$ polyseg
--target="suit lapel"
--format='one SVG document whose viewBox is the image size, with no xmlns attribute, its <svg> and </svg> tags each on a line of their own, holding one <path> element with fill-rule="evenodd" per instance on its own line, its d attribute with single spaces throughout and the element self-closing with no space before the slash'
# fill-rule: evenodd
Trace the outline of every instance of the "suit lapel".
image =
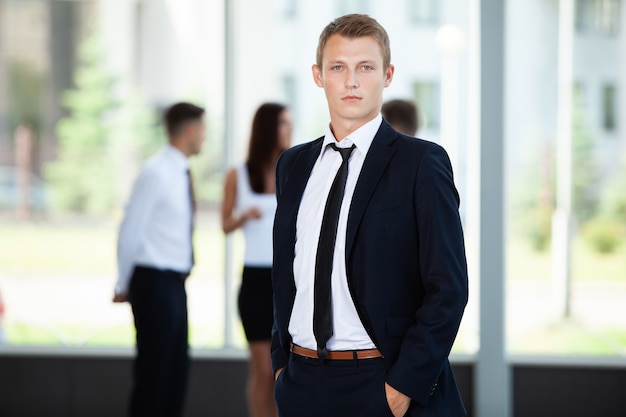
<svg viewBox="0 0 626 417">
<path fill-rule="evenodd" d="M 278 206 L 288 208 L 289 212 L 283 213 L 285 219 L 287 219 L 289 227 L 290 244 L 295 244 L 295 230 L 296 218 L 299 208 L 301 199 L 313 167 L 321 149 L 323 138 L 313 142 L 299 153 L 293 165 L 292 170 L 281 194 L 281 200 Z"/>
<path fill-rule="evenodd" d="M 276 217 L 284 220 L 279 224 L 275 224 L 274 226 L 281 237 L 281 241 L 289 251 L 287 256 L 292 256 L 296 240 L 296 220 L 300 206 L 300 202 L 310 175 L 321 149 L 323 138 L 313 142 L 308 146 L 302 149 L 297 156 L 291 168 L 291 171 L 282 191 L 277 209 L 282 213 Z"/>
<path fill-rule="evenodd" d="M 387 122 L 383 121 L 368 151 L 358 179 L 352 200 L 348 218 L 346 241 L 346 262 L 350 257 L 356 233 L 368 203 L 394 152 L 395 148 L 391 146 L 397 135 L 393 129 Z"/>
</svg>

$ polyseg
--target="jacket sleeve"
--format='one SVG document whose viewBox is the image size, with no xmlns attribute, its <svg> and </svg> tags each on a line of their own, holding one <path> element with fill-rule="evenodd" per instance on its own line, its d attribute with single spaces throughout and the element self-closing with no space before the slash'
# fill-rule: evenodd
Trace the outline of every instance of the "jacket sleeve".
<svg viewBox="0 0 626 417">
<path fill-rule="evenodd" d="M 468 282 L 463 233 L 459 213 L 459 198 L 453 180 L 451 164 L 444 149 L 434 144 L 427 152 L 418 168 L 414 198 L 415 217 L 417 222 L 418 244 L 415 254 L 419 259 L 421 283 L 424 289 L 424 298 L 415 314 L 415 324 L 408 329 L 402 340 L 398 358 L 389 371 L 387 377 L 387 383 L 424 406 L 436 390 L 440 374 L 448 362 L 448 357 L 456 336 L 468 297 Z"/>
<path fill-rule="evenodd" d="M 273 295 L 274 299 L 273 306 L 274 321 L 272 330 L 271 345 L 271 355 L 272 367 L 274 372 L 279 369 L 284 367 L 288 360 L 288 351 L 285 350 L 285 339 L 287 330 L 279 327 L 280 322 L 277 309 L 277 294 L 276 285 L 274 285 Z M 277 163 L 276 170 L 276 196 L 279 205 L 281 194 L 284 188 L 284 185 L 287 180 L 287 173 L 290 171 L 291 161 L 293 161 L 293 152 L 285 151 L 280 157 Z M 273 260 L 273 277 L 279 276 L 275 271 L 277 264 L 276 259 Z M 277 252 L 276 247 L 276 235 L 273 236 L 274 252 L 274 256 Z"/>
</svg>

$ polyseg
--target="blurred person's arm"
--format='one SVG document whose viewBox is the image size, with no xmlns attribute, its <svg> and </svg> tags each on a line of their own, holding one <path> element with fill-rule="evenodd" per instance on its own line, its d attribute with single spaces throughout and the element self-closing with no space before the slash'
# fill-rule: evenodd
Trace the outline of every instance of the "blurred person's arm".
<svg viewBox="0 0 626 417">
<path fill-rule="evenodd" d="M 260 210 L 255 207 L 250 208 L 237 215 L 235 212 L 237 189 L 237 173 L 236 168 L 231 168 L 227 173 L 225 181 L 223 199 L 221 211 L 222 227 L 223 231 L 227 234 L 232 232 L 243 225 L 247 220 L 259 218 L 261 214 Z"/>
<path fill-rule="evenodd" d="M 135 259 L 141 248 L 147 233 L 152 213 L 163 191 L 157 173 L 145 170 L 140 174 L 135 183 L 125 209 L 125 215 L 119 229 L 117 246 L 118 278 L 115 288 L 114 302 L 123 302 L 128 301 L 128 289 L 135 264 Z"/>
</svg>

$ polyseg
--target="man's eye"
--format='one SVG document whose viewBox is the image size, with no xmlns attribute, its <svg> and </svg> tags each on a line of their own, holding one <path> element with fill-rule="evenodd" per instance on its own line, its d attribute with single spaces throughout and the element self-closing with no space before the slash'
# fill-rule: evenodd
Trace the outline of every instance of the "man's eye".
<svg viewBox="0 0 626 417">
<path fill-rule="evenodd" d="M 335 65 L 331 67 L 332 70 L 337 71 L 341 69 L 342 67 L 339 65 Z"/>
</svg>

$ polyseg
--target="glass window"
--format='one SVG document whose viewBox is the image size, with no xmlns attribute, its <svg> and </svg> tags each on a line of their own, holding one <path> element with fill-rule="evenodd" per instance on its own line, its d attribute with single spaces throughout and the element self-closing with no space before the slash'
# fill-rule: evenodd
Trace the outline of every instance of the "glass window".
<svg viewBox="0 0 626 417">
<path fill-rule="evenodd" d="M 368 13 L 369 9 L 369 0 L 340 0 L 337 4 L 337 15 L 339 16 L 344 14 L 353 13 Z"/>
<path fill-rule="evenodd" d="M 54 195 L 47 178 L 46 167 L 58 154 L 56 122 L 67 113 L 58 103 L 66 102 L 64 92 L 75 86 L 72 74 L 75 65 L 81 58 L 76 49 L 92 25 L 95 8 L 95 2 L 21 1 L 3 1 L 0 27 L 0 87 L 0 142 L 0 228 L 0 289 L 5 304 L 4 317 L 0 319 L 8 343 L 80 345 L 98 336 L 104 322 L 114 322 L 116 318 L 105 318 L 98 306 L 102 305 L 98 294 L 103 275 L 111 275 L 111 249 L 107 244 L 111 237 L 111 229 L 105 220 L 96 222 L 74 221 L 70 212 L 64 220 L 52 214 L 51 201 L 61 195 Z"/>
<path fill-rule="evenodd" d="M 287 18 L 295 18 L 298 12 L 298 0 L 280 0 L 279 2 L 282 12 L 283 16 Z"/>
<path fill-rule="evenodd" d="M 198 263 L 188 285 L 189 295 L 190 338 L 193 347 L 224 346 L 224 272 L 223 239 L 216 209 L 221 198 L 223 165 L 223 110 L 221 54 L 223 26 L 221 9 L 205 10 L 202 3 L 196 11 L 203 25 L 192 24 L 190 14 L 178 14 L 171 19 L 160 13 L 163 2 L 106 4 L 102 9 L 93 1 L 72 2 L 44 0 L 22 1 L 10 0 L 1 2 L 0 27 L 0 145 L 0 290 L 3 302 L 0 326 L 7 344 L 82 345 L 131 346 L 135 339 L 129 305 L 113 305 L 112 292 L 116 277 L 115 241 L 123 207 L 139 165 L 166 140 L 158 119 L 159 112 L 174 100 L 184 99 L 208 106 L 208 137 L 214 140 L 192 163 L 196 176 L 200 209 L 196 231 Z M 195 60 L 193 65 L 171 68 L 161 55 L 176 56 L 181 64 L 195 59 L 199 46 L 193 44 L 209 37 L 217 42 L 202 46 L 207 61 Z M 185 30 L 190 26 L 203 27 L 195 36 Z M 184 46 L 171 45 L 171 39 L 180 39 Z M 155 41 L 160 46 L 158 55 L 153 53 Z M 207 65 L 211 65 L 212 78 L 207 78 Z M 207 17 L 218 20 L 206 24 Z"/>
<path fill-rule="evenodd" d="M 291 75 L 285 75 L 282 80 L 282 93 L 283 91 L 281 101 L 292 108 L 297 101 L 297 92 L 296 77 L 290 74 Z"/>
<path fill-rule="evenodd" d="M 624 141 L 606 141 L 607 131 L 616 128 L 616 102 L 620 89 L 617 83 L 602 84 L 598 80 L 619 78 L 622 69 L 614 60 L 623 50 L 622 41 L 589 38 L 582 41 L 572 32 L 573 58 L 570 70 L 573 80 L 559 80 L 558 61 L 560 44 L 557 37 L 558 15 L 547 2 L 512 2 L 507 23 L 506 99 L 507 197 L 507 277 L 508 349 L 512 354 L 603 355 L 622 355 L 620 345 L 626 336 L 624 323 L 613 319 L 613 315 L 626 313 L 619 299 L 626 294 L 626 265 L 623 261 L 626 238 L 616 201 L 624 194 L 611 185 L 625 173 L 619 161 L 624 155 Z M 593 1 L 578 1 L 577 28 L 607 34 L 616 30 L 621 13 L 601 16 L 617 2 Z M 568 147 L 571 152 L 572 171 L 561 170 L 558 163 L 566 151 L 557 143 L 560 110 L 567 115 L 570 109 L 558 109 L 557 88 L 573 81 L 571 111 Z M 536 21 L 533 31 L 529 32 L 525 22 Z M 563 189 L 570 195 L 571 204 L 566 204 Z M 612 315 L 600 315 L 600 305 Z M 522 308 L 529 300 L 533 300 L 531 308 Z M 570 230 L 569 236 L 558 230 Z"/>
<path fill-rule="evenodd" d="M 620 2 L 617 0 L 577 0 L 576 5 L 576 18 L 575 23 L 577 31 L 581 33 L 586 33 L 602 35 L 615 35 L 618 33 L 620 21 Z"/>
<path fill-rule="evenodd" d="M 607 131 L 612 131 L 616 129 L 617 111 L 617 87 L 613 84 L 605 84 L 602 89 L 602 124 L 603 128 Z"/>
<path fill-rule="evenodd" d="M 375 3 L 364 1 L 323 2 L 313 7 L 303 0 L 283 0 L 280 7 L 260 7 L 257 0 L 235 2 L 233 23 L 224 21 L 223 2 L 187 1 L 195 7 L 173 7 L 170 1 L 114 2 L 35 0 L 3 0 L 0 18 L 0 319 L 0 341 L 17 344 L 132 346 L 134 335 L 130 308 L 110 303 L 116 274 L 115 241 L 124 203 L 139 165 L 165 141 L 157 116 L 171 101 L 185 99 L 207 106 L 208 132 L 203 152 L 192 163 L 200 206 L 195 237 L 197 265 L 187 284 L 192 347 L 245 347 L 245 341 L 235 306 L 243 254 L 243 236 L 236 234 L 225 244 L 219 214 L 225 170 L 245 159 L 251 121 L 257 106 L 263 101 L 282 101 L 293 107 L 295 119 L 293 144 L 320 137 L 328 123 L 328 111 L 323 92 L 309 78 L 318 31 L 333 18 L 327 12 L 367 12 Z M 626 174 L 619 160 L 625 148 L 619 129 L 622 69 L 616 59 L 624 49 L 619 38 L 574 42 L 574 116 L 572 122 L 574 217 L 569 290 L 557 289 L 553 277 L 553 255 L 559 244 L 552 231 L 556 195 L 557 75 L 556 2 L 535 1 L 511 2 L 507 18 L 505 112 L 507 239 L 507 344 L 511 353 L 618 355 L 626 337 L 624 325 L 626 285 L 623 179 Z M 407 23 L 406 8 L 380 8 L 380 20 L 405 22 L 392 29 L 392 56 L 407 54 L 414 61 L 415 46 L 419 45 L 421 65 L 397 67 L 391 93 L 413 98 L 419 104 L 422 138 L 434 140 L 442 122 L 440 56 L 435 44 L 438 25 L 426 25 L 406 44 L 397 41 L 417 23 L 453 23 L 468 27 L 457 16 L 468 16 L 466 2 L 407 1 L 411 18 Z M 618 1 L 577 1 L 576 29 L 581 33 L 617 34 L 621 21 Z M 59 127 L 68 119 L 80 138 L 93 137 L 95 142 L 78 157 L 63 160 L 68 134 Z M 455 352 L 475 352 L 475 333 L 462 325 Z M 75 180 L 58 182 L 49 166 L 59 162 Z M 464 130 L 471 100 L 462 99 L 458 111 L 460 133 Z M 224 47 L 225 24 L 236 34 L 228 51 Z M 464 167 L 468 144 L 459 144 L 458 167 Z M 568 297 L 570 311 L 555 311 L 556 300 Z M 459 79 L 460 96 L 470 95 L 465 76 Z M 225 101 L 225 79 L 232 80 L 232 91 Z M 87 124 L 79 117 L 94 110 L 93 103 L 99 104 Z M 225 52 L 232 53 L 232 67 L 224 68 Z M 97 42 L 92 29 L 98 25 L 102 28 Z M 460 184 L 465 171 L 461 168 L 455 174 Z M 528 32 L 528 21 L 536 22 Z"/>
<path fill-rule="evenodd" d="M 413 91 L 414 101 L 419 104 L 420 119 L 420 129 L 437 129 L 440 124 L 440 92 L 439 83 L 434 81 L 419 81 L 414 83 Z"/>
<path fill-rule="evenodd" d="M 418 25 L 429 24 L 434 24 L 440 22 L 440 11 L 439 13 L 440 2 L 436 0 L 411 0 L 413 1 L 408 1 L 409 15 L 411 22 Z"/>
</svg>

